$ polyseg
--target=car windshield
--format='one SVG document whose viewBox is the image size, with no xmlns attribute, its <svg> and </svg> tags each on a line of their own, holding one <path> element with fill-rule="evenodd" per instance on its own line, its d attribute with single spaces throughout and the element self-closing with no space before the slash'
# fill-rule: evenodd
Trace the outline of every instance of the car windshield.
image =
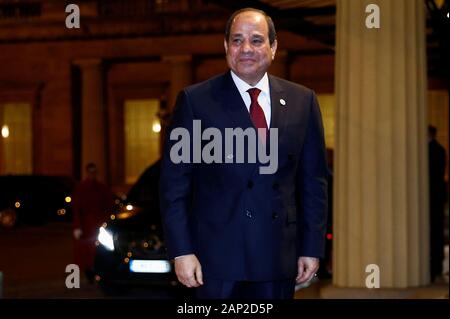
<svg viewBox="0 0 450 319">
<path fill-rule="evenodd" d="M 147 168 L 141 175 L 134 185 L 132 186 L 127 195 L 127 201 L 132 204 L 140 206 L 153 206 L 159 209 L 159 202 L 158 187 L 160 172 L 160 160 L 159 160 Z"/>
</svg>

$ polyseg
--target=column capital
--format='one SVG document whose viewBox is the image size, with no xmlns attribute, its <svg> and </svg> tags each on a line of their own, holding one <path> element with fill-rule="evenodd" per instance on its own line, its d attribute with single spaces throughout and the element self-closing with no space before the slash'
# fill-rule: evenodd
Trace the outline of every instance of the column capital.
<svg viewBox="0 0 450 319">
<path fill-rule="evenodd" d="M 162 57 L 162 61 L 168 63 L 188 63 L 192 62 L 192 55 L 186 54 L 181 54 L 179 55 L 167 55 Z"/>
<path fill-rule="evenodd" d="M 96 58 L 89 58 L 85 59 L 77 59 L 72 61 L 73 64 L 78 66 L 82 68 L 89 68 L 96 67 L 100 67 L 102 63 L 102 59 Z"/>
</svg>

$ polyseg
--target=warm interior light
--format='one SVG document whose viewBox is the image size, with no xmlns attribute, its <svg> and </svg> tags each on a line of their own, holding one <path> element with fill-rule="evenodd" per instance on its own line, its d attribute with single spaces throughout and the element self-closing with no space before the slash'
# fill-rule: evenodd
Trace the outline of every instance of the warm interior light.
<svg viewBox="0 0 450 319">
<path fill-rule="evenodd" d="M 3 138 L 8 138 L 10 133 L 9 131 L 9 127 L 7 125 L 3 125 L 1 130 L 1 134 Z"/>
<path fill-rule="evenodd" d="M 161 126 L 159 122 L 160 121 L 157 121 L 153 123 L 152 128 L 153 132 L 158 133 L 161 131 Z"/>
<path fill-rule="evenodd" d="M 442 8 L 445 2 L 445 0 L 435 0 L 435 3 L 436 5 L 439 9 Z"/>
</svg>

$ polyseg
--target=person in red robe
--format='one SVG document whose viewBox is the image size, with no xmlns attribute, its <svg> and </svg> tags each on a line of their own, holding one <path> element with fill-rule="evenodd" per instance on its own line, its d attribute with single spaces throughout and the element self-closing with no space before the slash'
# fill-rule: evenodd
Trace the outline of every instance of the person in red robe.
<svg viewBox="0 0 450 319">
<path fill-rule="evenodd" d="M 89 281 L 93 283 L 93 271 L 95 252 L 95 242 L 97 238 L 99 228 L 105 221 L 109 220 L 114 204 L 113 194 L 109 188 L 103 183 L 97 180 L 98 169 L 94 163 L 89 163 L 86 167 L 87 175 L 86 179 L 79 183 L 75 189 L 73 196 L 73 235 L 75 239 L 74 250 L 75 263 L 79 266 L 81 271 L 83 271 Z"/>
</svg>

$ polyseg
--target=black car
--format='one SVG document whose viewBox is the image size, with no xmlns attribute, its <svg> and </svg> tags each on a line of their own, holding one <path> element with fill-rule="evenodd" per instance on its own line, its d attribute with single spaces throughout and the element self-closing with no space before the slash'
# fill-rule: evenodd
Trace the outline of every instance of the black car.
<svg viewBox="0 0 450 319">
<path fill-rule="evenodd" d="M 70 205 L 71 201 L 71 196 L 74 186 L 73 178 L 61 176 L 29 175 L 5 175 L 0 177 L 0 226 L 7 227 L 22 225 L 42 225 L 48 222 L 57 221 L 70 221 L 72 217 L 72 213 Z"/>
<path fill-rule="evenodd" d="M 178 282 L 172 264 L 167 258 L 159 210 L 158 189 L 158 183 L 160 172 L 160 162 L 158 161 L 147 169 L 139 178 L 119 205 L 118 211 L 112 215 L 110 220 L 105 222 L 100 228 L 97 243 L 94 268 L 95 279 L 106 294 L 117 294 L 139 286 L 169 288 L 178 294 L 184 290 Z"/>
</svg>

